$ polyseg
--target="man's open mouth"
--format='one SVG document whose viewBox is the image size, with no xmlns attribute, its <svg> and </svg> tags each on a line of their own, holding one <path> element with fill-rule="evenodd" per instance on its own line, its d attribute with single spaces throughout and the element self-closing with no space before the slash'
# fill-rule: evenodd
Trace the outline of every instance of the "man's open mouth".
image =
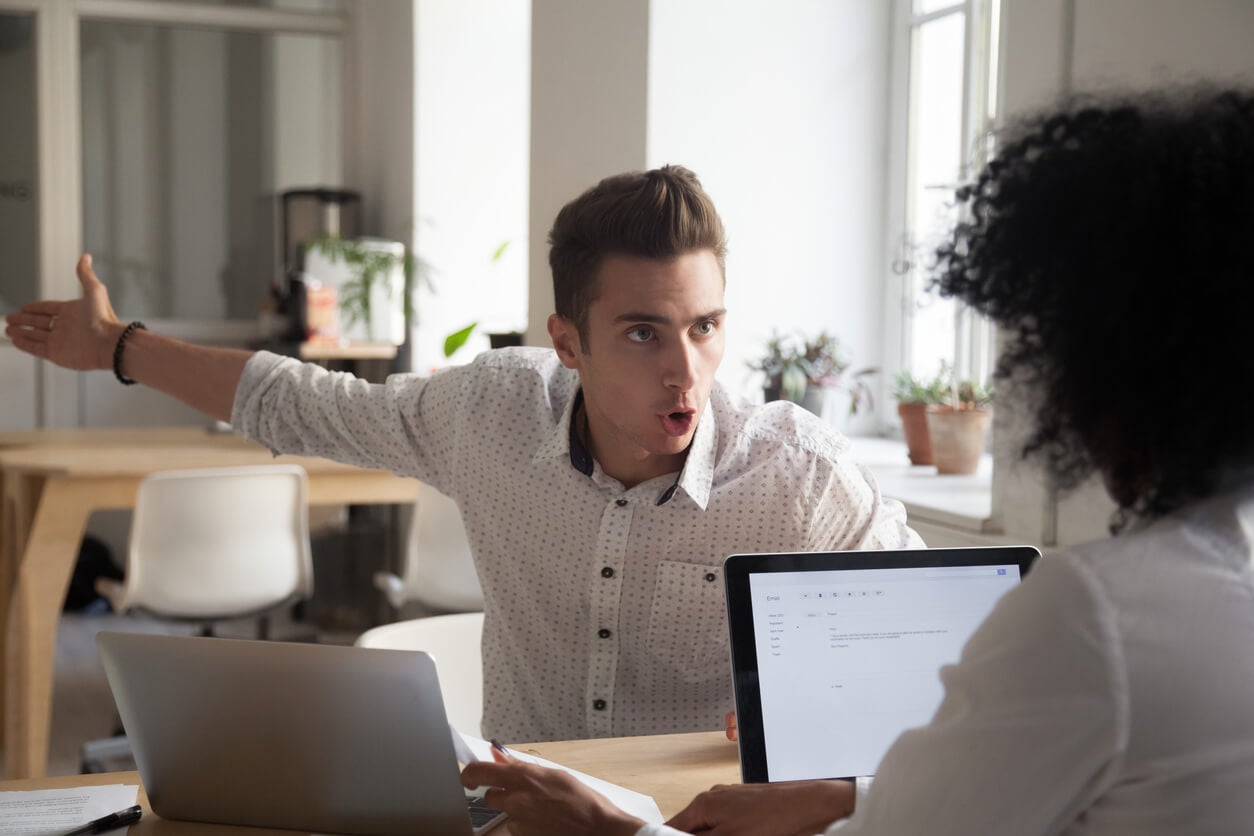
<svg viewBox="0 0 1254 836">
<path fill-rule="evenodd" d="M 695 411 L 687 410 L 676 410 L 661 415 L 661 421 L 667 434 L 673 437 L 681 437 L 689 433 L 692 428 L 696 415 Z"/>
</svg>

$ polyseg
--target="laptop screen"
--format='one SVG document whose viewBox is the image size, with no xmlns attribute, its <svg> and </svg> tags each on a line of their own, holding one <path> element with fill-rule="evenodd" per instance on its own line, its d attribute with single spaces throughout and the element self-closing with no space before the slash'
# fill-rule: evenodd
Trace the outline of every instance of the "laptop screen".
<svg viewBox="0 0 1254 836">
<path fill-rule="evenodd" d="M 965 643 L 1002 595 L 1018 584 L 1036 552 L 1031 546 L 780 555 L 737 555 L 727 560 L 726 573 L 743 775 L 746 781 L 775 781 L 872 775 L 889 746 L 903 730 L 929 722 L 944 695 L 938 670 L 958 659 Z"/>
</svg>

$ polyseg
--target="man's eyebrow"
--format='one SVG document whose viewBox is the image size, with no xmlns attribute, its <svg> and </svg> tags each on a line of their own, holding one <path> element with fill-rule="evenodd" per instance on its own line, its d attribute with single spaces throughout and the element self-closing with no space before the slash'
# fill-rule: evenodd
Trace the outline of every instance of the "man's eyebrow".
<svg viewBox="0 0 1254 836">
<path fill-rule="evenodd" d="M 614 317 L 613 324 L 632 322 L 666 325 L 671 323 L 670 318 L 656 313 L 636 312 L 627 312 Z M 726 313 L 726 308 L 720 308 L 699 315 L 692 320 L 696 322 L 722 318 Z"/>
</svg>

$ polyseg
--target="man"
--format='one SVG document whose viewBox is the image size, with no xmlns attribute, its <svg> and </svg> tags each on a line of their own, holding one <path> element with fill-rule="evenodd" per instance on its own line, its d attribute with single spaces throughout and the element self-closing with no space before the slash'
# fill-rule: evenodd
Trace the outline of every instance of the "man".
<svg viewBox="0 0 1254 836">
<path fill-rule="evenodd" d="M 6 332 L 18 348 L 72 369 L 113 369 L 119 379 L 140 381 L 221 419 L 279 452 L 325 457 L 417 477 L 458 501 L 485 595 L 485 733 L 516 742 L 717 729 L 731 705 L 720 562 L 732 552 L 918 546 L 900 504 L 882 499 L 867 473 L 848 461 L 845 439 L 790 403 L 751 407 L 733 399 L 713 382 L 724 346 L 724 232 L 716 210 L 692 173 L 677 166 L 607 178 L 562 209 L 549 236 L 557 311 L 547 323 L 555 350 L 528 348 L 487 352 L 470 364 L 425 378 L 397 374 L 378 386 L 275 355 L 193 346 L 119 323 L 86 255 L 80 262 L 81 301 L 31 303 L 9 318 Z"/>
</svg>

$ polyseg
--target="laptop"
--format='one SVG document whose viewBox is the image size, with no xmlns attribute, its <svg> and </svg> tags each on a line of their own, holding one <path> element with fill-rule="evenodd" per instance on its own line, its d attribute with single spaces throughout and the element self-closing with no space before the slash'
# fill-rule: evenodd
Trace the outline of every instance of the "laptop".
<svg viewBox="0 0 1254 836">
<path fill-rule="evenodd" d="M 1040 553 L 1032 546 L 1008 546 L 847 552 L 731 555 L 724 565 L 742 779 L 745 783 L 872 776 L 890 745 L 906 729 L 928 723 L 943 699 L 939 668 L 957 661 L 967 640 L 1005 593 L 1017 585 Z"/>
<path fill-rule="evenodd" d="M 497 811 L 481 812 L 482 799 L 470 798 L 463 789 L 433 659 L 423 652 L 281 642 L 104 632 L 96 636 L 105 670 L 152 809 L 163 818 L 343 834 L 469 836 L 486 831 L 505 817 Z"/>
</svg>

